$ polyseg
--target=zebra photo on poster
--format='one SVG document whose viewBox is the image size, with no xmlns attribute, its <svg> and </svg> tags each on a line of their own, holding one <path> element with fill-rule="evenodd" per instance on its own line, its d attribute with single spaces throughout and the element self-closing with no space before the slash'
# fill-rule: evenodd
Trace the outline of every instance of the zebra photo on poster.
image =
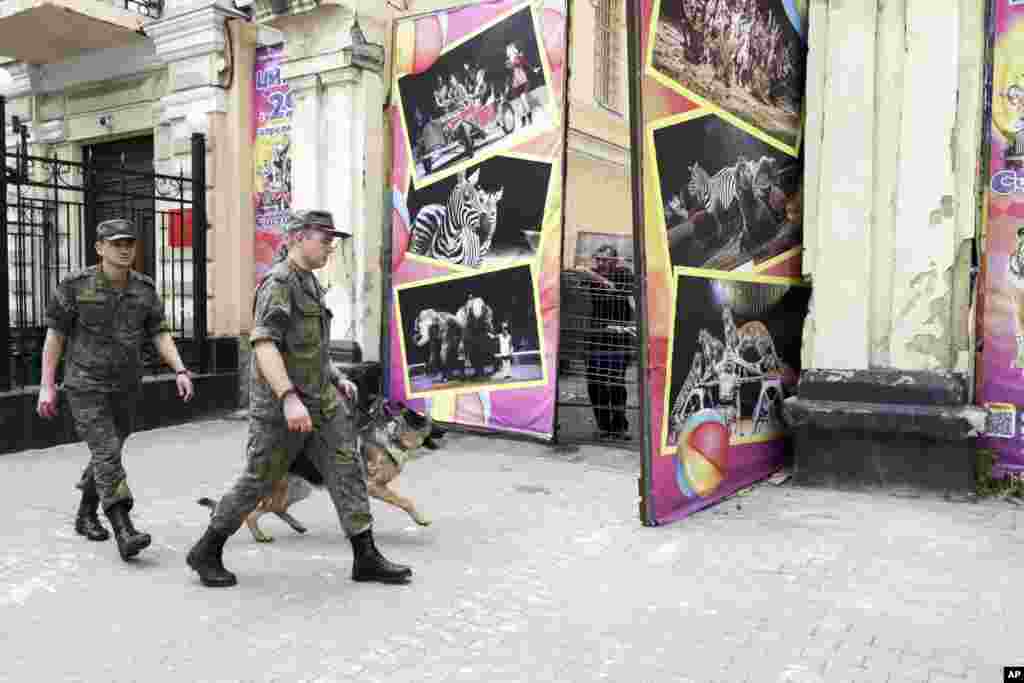
<svg viewBox="0 0 1024 683">
<path fill-rule="evenodd" d="M 540 386 L 546 383 L 539 300 L 531 265 L 520 265 L 465 275 L 446 276 L 396 287 L 396 317 L 399 323 L 407 397 L 416 398 L 446 391 L 486 390 Z"/>
<path fill-rule="evenodd" d="M 407 257 L 428 259 L 449 265 L 475 269 L 491 267 L 534 258 L 539 250 L 543 224 L 552 182 L 556 180 L 551 162 L 506 156 L 496 156 L 460 171 L 455 175 L 409 193 L 408 214 L 412 220 L 411 234 L 407 248 Z"/>
<path fill-rule="evenodd" d="M 803 31 L 806 24 L 807 0 L 655 0 L 648 41 L 647 68 L 650 75 L 669 88 L 700 104 L 712 107 L 734 123 L 789 154 L 796 155 L 800 144 L 807 48 Z"/>
<path fill-rule="evenodd" d="M 671 265 L 730 271 L 751 263 L 754 272 L 799 249 L 802 239 L 802 166 L 799 161 L 779 151 L 741 129 L 731 125 L 708 110 L 691 111 L 659 122 L 652 127 L 649 142 L 657 180 L 658 198 L 652 202 L 665 233 Z"/>
</svg>

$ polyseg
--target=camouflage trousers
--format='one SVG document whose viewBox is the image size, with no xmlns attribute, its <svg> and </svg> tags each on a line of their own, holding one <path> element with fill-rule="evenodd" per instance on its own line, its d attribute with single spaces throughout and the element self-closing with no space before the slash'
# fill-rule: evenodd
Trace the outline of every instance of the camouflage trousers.
<svg viewBox="0 0 1024 683">
<path fill-rule="evenodd" d="M 284 423 L 250 419 L 246 467 L 227 494 L 220 499 L 210 523 L 211 528 L 223 534 L 233 535 L 262 498 L 270 494 L 273 483 L 286 477 L 290 467 L 297 457 L 303 456 L 319 471 L 336 510 L 341 527 L 348 536 L 354 536 L 370 528 L 372 521 L 369 502 L 365 461 L 358 455 L 354 427 L 350 418 L 340 410 L 335 416 L 327 418 L 314 416 L 313 432 L 290 432 Z"/>
<path fill-rule="evenodd" d="M 127 483 L 126 473 L 122 461 L 122 451 L 125 441 L 132 432 L 134 427 L 139 396 L 138 392 L 120 392 L 114 393 L 69 391 L 67 397 L 76 430 L 79 436 L 89 447 L 91 457 L 81 476 L 77 486 L 86 498 L 94 498 L 97 494 L 105 511 L 118 502 L 127 501 L 130 510 L 133 504 L 133 498 Z"/>
</svg>

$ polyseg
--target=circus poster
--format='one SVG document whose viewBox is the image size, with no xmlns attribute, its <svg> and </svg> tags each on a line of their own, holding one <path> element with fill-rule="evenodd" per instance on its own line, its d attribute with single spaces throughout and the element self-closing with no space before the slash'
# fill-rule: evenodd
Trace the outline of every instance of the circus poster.
<svg viewBox="0 0 1024 683">
<path fill-rule="evenodd" d="M 990 13 L 991 69 L 989 93 L 991 97 L 987 111 L 989 116 L 985 231 L 978 314 L 978 335 L 982 343 L 976 371 L 977 402 L 989 410 L 988 426 L 980 445 L 997 453 L 993 474 L 997 478 L 1024 475 L 1024 312 L 1024 5 L 1008 0 L 994 0 Z"/>
<path fill-rule="evenodd" d="M 555 377 L 558 337 L 560 252 L 562 228 L 562 170 L 566 141 L 562 115 L 565 84 L 566 4 L 564 0 L 489 0 L 397 20 L 394 35 L 395 75 L 391 87 L 392 191 L 391 280 L 386 307 L 389 320 L 389 397 L 430 413 L 435 420 L 489 430 L 519 433 L 550 439 L 554 433 Z"/>
<path fill-rule="evenodd" d="M 268 270 L 283 238 L 283 230 L 291 206 L 292 178 L 290 147 L 292 99 L 288 83 L 281 78 L 281 63 L 284 46 L 280 44 L 256 49 L 252 97 L 252 143 L 254 166 L 254 181 L 253 202 L 255 217 L 255 273 L 257 283 Z"/>
<path fill-rule="evenodd" d="M 801 156 L 807 47 L 807 8 L 803 0 L 642 0 L 631 7 L 633 87 L 638 89 L 640 116 L 634 116 L 641 184 L 634 196 L 641 212 L 646 312 L 646 412 L 649 422 L 644 447 L 642 486 L 644 523 L 665 524 L 711 505 L 776 471 L 784 462 L 788 435 L 781 417 L 781 401 L 794 393 L 799 372 L 800 343 L 810 290 L 801 279 L 803 161 Z"/>
</svg>

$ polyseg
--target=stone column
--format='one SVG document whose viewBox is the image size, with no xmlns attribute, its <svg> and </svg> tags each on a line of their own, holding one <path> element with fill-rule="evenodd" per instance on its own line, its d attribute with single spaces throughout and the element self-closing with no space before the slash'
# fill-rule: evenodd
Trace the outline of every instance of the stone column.
<svg viewBox="0 0 1024 683">
<path fill-rule="evenodd" d="M 332 339 L 358 341 L 365 360 L 379 360 L 382 270 L 381 266 L 383 188 L 385 184 L 383 118 L 383 65 L 353 56 L 351 32 L 353 13 L 335 5 L 274 22 L 285 35 L 285 56 L 281 76 L 291 84 L 293 95 L 292 143 L 294 208 L 322 208 L 331 211 L 337 224 L 353 235 L 342 242 L 328 266 L 318 276 L 330 288 L 326 299 L 334 314 Z M 371 33 L 384 30 L 372 23 Z M 383 44 L 379 36 L 369 38 Z"/>
<path fill-rule="evenodd" d="M 234 336 L 240 333 L 240 311 L 236 311 L 240 283 L 229 267 L 222 273 L 218 266 L 218 259 L 237 259 L 238 240 L 230 239 L 229 217 L 237 215 L 231 210 L 231 183 L 219 186 L 218 177 L 232 166 L 228 157 L 238 151 L 232 146 L 228 128 L 240 124 L 237 119 L 228 120 L 229 90 L 225 84 L 231 77 L 230 69 L 234 69 L 237 77 L 238 55 L 234 65 L 228 63 L 228 20 L 244 18 L 227 0 L 198 0 L 176 8 L 177 13 L 146 26 L 147 35 L 154 41 L 157 55 L 167 66 L 169 77 L 167 93 L 161 98 L 157 116 L 156 167 L 158 172 L 173 175 L 191 166 L 190 136 L 194 132 L 203 132 L 207 138 L 207 213 L 209 230 L 207 234 L 207 291 L 209 331 L 211 336 Z M 235 78 L 232 87 L 245 87 L 247 81 Z M 218 294 L 224 294 L 223 305 L 218 300 Z"/>
</svg>

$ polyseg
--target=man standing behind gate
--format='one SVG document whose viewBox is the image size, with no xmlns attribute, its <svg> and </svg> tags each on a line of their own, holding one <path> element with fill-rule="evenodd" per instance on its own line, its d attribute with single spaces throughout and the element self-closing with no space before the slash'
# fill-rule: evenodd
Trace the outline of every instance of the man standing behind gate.
<svg viewBox="0 0 1024 683">
<path fill-rule="evenodd" d="M 222 565 L 223 546 L 262 499 L 287 481 L 287 473 L 296 458 L 306 458 L 321 472 L 341 524 L 353 547 L 352 579 L 404 584 L 412 575 L 408 567 L 391 563 L 380 554 L 373 541 L 365 464 L 358 452 L 353 418 L 339 408 L 338 391 L 346 394 L 355 410 L 356 387 L 332 366 L 328 352 L 332 313 L 323 302 L 324 292 L 312 271 L 325 266 L 336 238 L 348 235 L 335 229 L 331 213 L 324 211 L 296 211 L 286 227 L 287 255 L 275 264 L 257 288 L 251 342 L 253 347 L 247 465 L 230 490 L 218 503 L 206 532 L 188 553 L 187 564 L 198 573 L 203 586 L 226 587 L 237 584 L 236 576 Z"/>
<path fill-rule="evenodd" d="M 58 394 L 55 377 L 66 342 L 69 350 L 64 381 L 71 412 L 78 434 L 88 445 L 92 456 L 78 483 L 82 496 L 75 523 L 75 531 L 93 541 L 106 541 L 110 535 L 100 523 L 97 512 L 100 502 L 113 528 L 121 559 L 128 561 L 151 543 L 150 535 L 136 531 L 129 515 L 134 503 L 122 461 L 122 449 L 133 428 L 142 386 L 142 344 L 152 339 L 162 359 L 176 372 L 178 395 L 187 402 L 194 396 L 192 384 L 164 318 L 163 304 L 152 279 L 131 270 L 137 243 L 136 227 L 130 220 L 114 219 L 98 224 L 96 248 L 100 263 L 76 273 L 63 280 L 48 305 L 42 364 L 42 378 L 37 411 L 44 418 L 54 418 L 58 412 Z"/>
</svg>

